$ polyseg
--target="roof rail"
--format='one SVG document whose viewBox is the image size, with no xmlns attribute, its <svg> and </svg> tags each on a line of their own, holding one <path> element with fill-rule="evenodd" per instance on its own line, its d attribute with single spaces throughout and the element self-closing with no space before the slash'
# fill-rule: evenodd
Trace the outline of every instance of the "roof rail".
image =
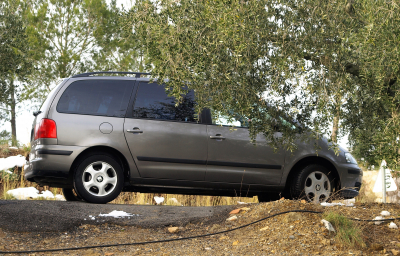
<svg viewBox="0 0 400 256">
<path fill-rule="evenodd" d="M 86 77 L 90 76 L 94 74 L 135 74 L 136 79 L 137 78 L 140 78 L 141 75 L 150 75 L 150 73 L 138 72 L 128 72 L 110 71 L 102 71 L 98 72 L 92 72 L 84 73 L 73 76 L 72 77 L 72 78 L 81 77 Z"/>
</svg>

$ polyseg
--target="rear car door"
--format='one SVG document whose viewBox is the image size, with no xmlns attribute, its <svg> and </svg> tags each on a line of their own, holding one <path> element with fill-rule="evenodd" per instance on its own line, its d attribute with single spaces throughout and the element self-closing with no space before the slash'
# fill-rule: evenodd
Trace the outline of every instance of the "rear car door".
<svg viewBox="0 0 400 256">
<path fill-rule="evenodd" d="M 255 145 L 251 141 L 246 122 L 233 121 L 233 123 L 222 117 L 217 118 L 214 114 L 213 124 L 207 125 L 208 135 L 208 157 L 206 179 L 212 186 L 220 188 L 224 187 L 229 188 L 239 188 L 244 184 L 255 187 L 254 185 L 272 186 L 280 184 L 285 156 L 284 150 L 279 150 L 275 153 L 273 148 L 269 146 L 264 136 L 260 134 L 257 136 Z M 281 136 L 278 132 L 275 136 Z"/>
<path fill-rule="evenodd" d="M 185 181 L 204 181 L 206 167 L 207 153 L 207 126 L 196 121 L 194 107 L 195 105 L 193 92 L 187 93 L 180 104 L 176 106 L 176 100 L 166 94 L 164 86 L 154 83 L 143 81 L 138 81 L 136 86 L 137 90 L 133 105 L 130 110 L 128 116 L 125 120 L 124 128 L 125 136 L 133 158 L 135 161 L 139 170 L 141 178 L 150 179 L 165 179 Z"/>
</svg>

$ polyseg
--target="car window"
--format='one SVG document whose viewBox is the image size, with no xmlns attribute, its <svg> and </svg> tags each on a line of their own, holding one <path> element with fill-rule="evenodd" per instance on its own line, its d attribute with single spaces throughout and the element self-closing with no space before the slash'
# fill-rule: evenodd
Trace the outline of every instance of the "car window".
<svg viewBox="0 0 400 256">
<path fill-rule="evenodd" d="M 212 122 L 213 124 L 226 126 L 243 127 L 247 128 L 249 127 L 249 123 L 252 119 L 242 116 L 238 114 L 233 114 L 233 117 L 229 118 L 228 116 L 223 115 L 219 112 L 215 111 L 211 111 L 212 115 Z M 281 125 L 282 125 L 291 129 L 296 129 L 296 126 L 282 117 L 278 117 L 281 121 Z M 272 122 L 274 119 L 267 113 L 265 113 L 267 119 L 272 119 Z M 276 130 L 279 131 L 281 130 L 280 125 L 276 124 Z"/>
<path fill-rule="evenodd" d="M 90 115 L 94 115 L 116 117 L 124 117 L 126 112 L 133 83 L 132 81 L 114 80 L 81 80 L 72 83 L 64 92 L 59 101 L 57 107 L 57 111 L 61 113 L 69 113 Z"/>
<path fill-rule="evenodd" d="M 223 115 L 219 112 L 215 111 L 211 111 L 212 115 L 212 123 L 218 125 L 228 126 L 243 127 L 249 127 L 249 119 L 238 115 L 236 115 L 232 118 L 230 118 L 227 116 Z"/>
<path fill-rule="evenodd" d="M 143 118 L 165 120 L 188 122 L 196 122 L 194 92 L 190 91 L 184 96 L 180 104 L 176 105 L 176 99 L 167 95 L 165 91 L 165 87 L 156 83 L 140 83 L 134 105 L 133 114 L 133 118 Z"/>
</svg>

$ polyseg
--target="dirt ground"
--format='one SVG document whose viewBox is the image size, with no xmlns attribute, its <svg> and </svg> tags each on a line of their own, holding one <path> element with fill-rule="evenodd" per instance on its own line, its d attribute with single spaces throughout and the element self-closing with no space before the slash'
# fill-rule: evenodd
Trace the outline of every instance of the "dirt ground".
<svg viewBox="0 0 400 256">
<path fill-rule="evenodd" d="M 131 246 L 125 246 L 44 253 L 32 253 L 28 255 L 51 255 L 55 254 L 64 255 L 400 255 L 400 236 L 399 229 L 390 229 L 387 222 L 379 225 L 369 222 L 357 222 L 363 234 L 365 246 L 349 247 L 336 240 L 334 232 L 329 233 L 321 223 L 322 215 L 307 213 L 290 213 L 271 218 L 235 231 L 206 237 L 187 240 Z M 276 213 L 291 210 L 334 211 L 352 218 L 367 219 L 372 219 L 379 215 L 383 210 L 389 211 L 392 217 L 400 217 L 400 204 L 356 203 L 354 207 L 342 206 L 325 207 L 299 201 L 280 200 L 274 202 L 246 205 L 240 205 L 236 208 L 249 207 L 236 214 L 226 215 L 214 220 L 208 220 L 198 223 L 190 223 L 178 229 L 177 233 L 170 233 L 168 227 L 148 228 L 143 228 L 132 226 L 120 226 L 108 224 L 92 225 L 84 224 L 68 232 L 26 233 L 10 232 L 4 230 L 0 231 L 0 251 L 30 250 L 73 247 L 161 240 L 192 236 L 217 232 L 234 228 Z M 234 215 L 238 217 L 234 222 L 225 220 Z M 395 223 L 400 227 L 400 221 L 396 219 Z"/>
</svg>

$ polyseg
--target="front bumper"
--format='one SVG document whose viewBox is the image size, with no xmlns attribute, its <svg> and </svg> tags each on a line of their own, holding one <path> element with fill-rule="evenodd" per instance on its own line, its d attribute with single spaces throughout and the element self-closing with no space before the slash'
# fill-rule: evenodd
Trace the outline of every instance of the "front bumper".
<svg viewBox="0 0 400 256">
<path fill-rule="evenodd" d="M 340 177 L 340 187 L 339 196 L 346 199 L 350 199 L 355 197 L 358 196 L 362 183 L 363 172 L 360 167 L 356 164 L 344 163 L 345 164 L 341 164 L 338 168 L 338 170 Z"/>
</svg>

